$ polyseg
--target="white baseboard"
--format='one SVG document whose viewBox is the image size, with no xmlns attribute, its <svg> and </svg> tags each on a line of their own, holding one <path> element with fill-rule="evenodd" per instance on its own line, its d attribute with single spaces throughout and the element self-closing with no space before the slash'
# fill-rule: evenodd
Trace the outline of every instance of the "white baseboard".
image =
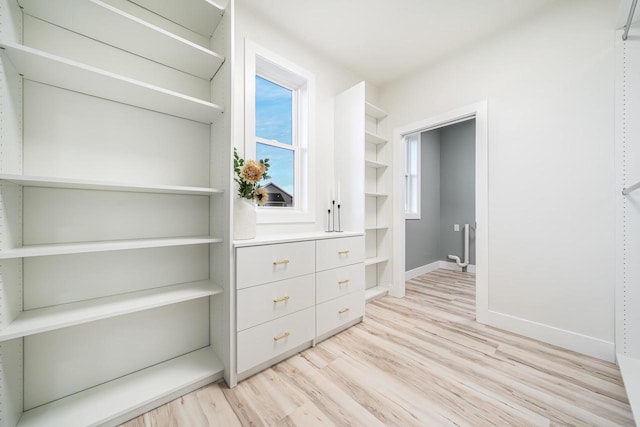
<svg viewBox="0 0 640 427">
<path fill-rule="evenodd" d="M 551 344 L 610 362 L 615 362 L 615 344 L 610 342 L 562 329 L 494 311 L 489 311 L 487 324 L 491 326 Z M 458 271 L 462 270 L 455 262 L 441 261 L 436 261 L 431 263 L 405 272 L 405 280 L 409 280 L 440 268 Z M 468 271 L 475 274 L 475 265 L 468 265 Z"/>
<path fill-rule="evenodd" d="M 421 275 L 428 273 L 440 268 L 445 269 L 456 271 L 462 271 L 462 268 L 458 266 L 455 262 L 441 261 L 435 261 L 433 262 L 422 266 L 405 272 L 405 281 L 410 280 Z M 468 265 L 468 272 L 472 273 L 476 272 L 476 265 Z"/>
<path fill-rule="evenodd" d="M 490 310 L 488 314 L 488 325 L 561 347 L 570 350 L 610 362 L 615 362 L 615 345 L 614 343 L 562 329 Z"/>
<path fill-rule="evenodd" d="M 431 263 L 405 272 L 405 281 L 410 280 L 421 275 L 425 274 L 440 268 L 440 261 L 436 261 Z"/>
</svg>

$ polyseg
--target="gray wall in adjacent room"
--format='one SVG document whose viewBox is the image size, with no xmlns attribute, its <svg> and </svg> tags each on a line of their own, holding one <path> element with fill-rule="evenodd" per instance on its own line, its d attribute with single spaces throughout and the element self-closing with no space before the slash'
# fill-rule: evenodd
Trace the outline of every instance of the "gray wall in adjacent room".
<svg viewBox="0 0 640 427">
<path fill-rule="evenodd" d="M 451 254 L 464 257 L 464 239 L 463 227 L 465 223 L 475 225 L 475 120 L 471 120 L 421 133 L 421 218 L 417 220 L 406 220 L 406 241 L 405 272 L 439 260 L 450 261 L 447 256 Z M 470 263 L 475 265 L 475 233 L 470 229 Z M 453 224 L 460 224 L 460 232 L 453 232 Z"/>
<path fill-rule="evenodd" d="M 441 260 L 448 260 L 447 256 L 450 254 L 459 256 L 463 261 L 464 251 L 464 237 L 463 226 L 466 222 L 472 227 L 475 223 L 475 119 L 444 127 L 440 129 L 441 140 L 440 173 L 440 192 L 441 208 L 440 212 L 441 242 Z M 470 229 L 470 264 L 475 265 L 475 233 Z M 460 224 L 460 232 L 454 232 L 454 224 Z"/>
<path fill-rule="evenodd" d="M 435 130 L 421 133 L 421 218 L 417 220 L 406 220 L 406 245 L 405 270 L 407 271 L 430 263 L 439 260 L 441 255 L 440 234 L 441 234 L 440 215 L 440 130 Z"/>
</svg>

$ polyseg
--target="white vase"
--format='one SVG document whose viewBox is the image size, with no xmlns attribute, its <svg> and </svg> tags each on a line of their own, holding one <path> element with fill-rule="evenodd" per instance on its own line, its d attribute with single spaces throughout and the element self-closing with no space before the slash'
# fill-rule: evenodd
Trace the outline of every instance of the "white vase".
<svg viewBox="0 0 640 427">
<path fill-rule="evenodd" d="M 234 240 L 252 239 L 256 237 L 256 210 L 254 201 L 243 198 L 234 198 L 234 227 L 233 236 Z"/>
</svg>

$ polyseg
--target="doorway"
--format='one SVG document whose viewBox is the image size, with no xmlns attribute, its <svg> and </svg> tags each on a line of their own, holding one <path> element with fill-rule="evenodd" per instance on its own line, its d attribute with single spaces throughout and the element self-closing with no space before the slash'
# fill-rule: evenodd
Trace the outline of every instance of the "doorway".
<svg viewBox="0 0 640 427">
<path fill-rule="evenodd" d="M 461 122 L 408 135 L 404 138 L 406 155 L 405 180 L 405 281 L 421 275 L 440 268 L 475 273 L 475 117 Z"/>
<path fill-rule="evenodd" d="M 405 197 L 407 186 L 407 181 L 405 175 L 405 159 L 407 154 L 405 150 L 405 141 L 408 135 L 418 134 L 450 125 L 473 120 L 475 135 L 475 154 L 474 158 L 475 174 L 475 233 L 471 233 L 475 238 L 476 302 L 476 320 L 481 323 L 487 324 L 489 295 L 488 282 L 488 158 L 487 135 L 487 108 L 486 101 L 470 105 L 429 118 L 399 127 L 394 130 L 394 172 L 394 194 L 401 197 L 402 203 L 394 202 L 394 236 L 394 253 L 397 257 L 394 261 L 394 281 L 391 295 L 399 297 L 404 296 L 406 276 L 406 269 L 407 255 L 406 250 Z"/>
</svg>

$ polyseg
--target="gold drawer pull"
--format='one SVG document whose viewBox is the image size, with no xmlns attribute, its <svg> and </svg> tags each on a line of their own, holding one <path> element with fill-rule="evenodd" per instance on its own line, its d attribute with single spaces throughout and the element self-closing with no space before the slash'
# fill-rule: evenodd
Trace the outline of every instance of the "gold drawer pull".
<svg viewBox="0 0 640 427">
<path fill-rule="evenodd" d="M 351 309 L 348 307 L 344 307 L 346 308 L 343 308 L 339 310 L 338 311 L 339 314 L 343 314 L 349 311 Z"/>
<path fill-rule="evenodd" d="M 290 332 L 286 331 L 284 333 L 278 336 L 275 336 L 273 337 L 274 341 L 278 341 L 288 337 L 290 336 Z"/>
<path fill-rule="evenodd" d="M 290 296 L 287 295 L 282 297 L 273 299 L 273 302 L 276 303 L 287 301 L 290 299 Z"/>
<path fill-rule="evenodd" d="M 339 252 L 338 250 L 338 255 L 344 255 L 349 253 L 351 251 L 347 250 L 340 250 Z"/>
<path fill-rule="evenodd" d="M 351 281 L 349 279 L 345 279 L 345 280 L 338 281 L 338 284 L 341 285 L 347 284 Z"/>
<path fill-rule="evenodd" d="M 284 260 L 274 261 L 273 262 L 274 267 L 276 265 L 285 264 L 285 265 L 289 263 L 289 260 L 287 259 L 282 259 Z"/>
</svg>

